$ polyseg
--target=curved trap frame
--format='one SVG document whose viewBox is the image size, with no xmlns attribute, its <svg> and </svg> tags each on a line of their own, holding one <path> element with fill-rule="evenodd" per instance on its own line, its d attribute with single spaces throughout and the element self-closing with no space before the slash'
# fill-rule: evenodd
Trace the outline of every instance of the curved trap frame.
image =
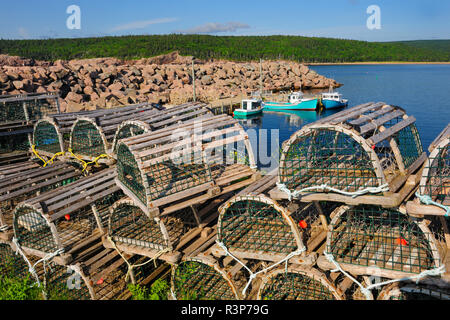
<svg viewBox="0 0 450 320">
<path fill-rule="evenodd" d="M 23 201 L 62 186 L 67 185 L 79 179 L 82 175 L 81 171 L 68 163 L 58 162 L 44 168 L 39 167 L 37 163 L 29 161 L 19 165 L 0 167 L 0 176 L 4 176 L 0 180 L 0 224 L 3 232 L 0 231 L 0 239 L 11 240 L 12 236 L 12 230 L 8 230 L 13 227 L 13 211 L 16 205 Z"/>
<path fill-rule="evenodd" d="M 39 156 L 44 156 L 48 158 L 52 158 L 56 155 L 65 152 L 66 148 L 65 140 L 67 141 L 68 136 L 67 133 L 60 129 L 60 128 L 55 121 L 56 118 L 49 118 L 47 117 L 36 122 L 33 132 L 33 145 L 35 150 Z"/>
<path fill-rule="evenodd" d="M 148 115 L 155 115 L 159 112 L 149 103 L 143 103 L 114 109 L 99 110 L 94 113 L 78 117 L 72 126 L 70 134 L 69 146 L 68 151 L 71 150 L 73 156 L 84 161 L 95 161 L 103 162 L 106 160 L 97 157 L 113 157 L 111 148 L 114 138 L 116 130 L 122 122 L 132 119 L 138 119 L 143 116 Z"/>
<path fill-rule="evenodd" d="M 343 293 L 329 281 L 324 274 L 315 269 L 305 269 L 288 267 L 287 271 L 283 268 L 274 270 L 268 273 L 264 276 L 258 292 L 257 300 L 345 300 Z"/>
<path fill-rule="evenodd" d="M 165 128 L 169 128 L 176 129 L 180 127 L 180 125 L 194 121 L 194 119 L 212 116 L 212 112 L 208 109 L 206 104 L 200 103 L 188 103 L 176 106 L 167 109 L 158 111 L 156 114 L 145 114 L 136 119 L 124 121 L 120 125 L 116 131 L 112 145 L 112 149 L 114 153 L 117 153 L 117 147 L 120 140 Z"/>
<path fill-rule="evenodd" d="M 215 263 L 206 258 L 201 258 L 197 257 L 184 259 L 181 263 L 172 269 L 171 286 L 176 299 L 181 300 L 239 300 L 240 298 L 233 282 L 228 275 Z"/>
<path fill-rule="evenodd" d="M 326 245 L 326 252 L 333 255 L 333 259 L 340 265 L 342 269 L 354 275 L 372 275 L 392 279 L 416 276 L 424 271 L 442 267 L 442 259 L 437 240 L 424 221 L 416 221 L 398 211 L 374 206 L 366 206 L 362 205 L 355 207 L 341 206 L 332 215 L 334 216 L 329 226 Z M 321 255 L 318 260 L 319 267 L 324 270 L 332 270 L 336 268 L 334 264 Z"/>
<path fill-rule="evenodd" d="M 117 168 L 118 176 L 116 182 L 127 195 L 148 215 L 154 215 L 167 214 L 188 206 L 205 201 L 210 198 L 244 187 L 253 182 L 254 170 L 247 166 L 256 167 L 251 147 L 246 133 L 236 120 L 228 116 L 224 115 L 202 119 L 180 126 L 179 130 L 175 131 L 171 128 L 166 128 L 138 136 L 122 140 L 118 145 L 117 158 Z"/>
<path fill-rule="evenodd" d="M 430 154 L 424 168 L 420 182 L 420 186 L 418 192 L 419 196 L 429 198 L 433 203 L 427 204 L 425 201 L 423 204 L 419 198 L 407 203 L 406 208 L 409 214 L 420 215 L 449 215 L 450 209 L 450 123 L 430 145 L 429 150 Z"/>
<path fill-rule="evenodd" d="M 115 185 L 114 180 L 115 173 L 113 169 L 109 169 L 90 176 L 82 178 L 75 182 L 27 200 L 18 205 L 14 211 L 13 218 L 14 235 L 25 253 L 41 257 L 63 250 L 65 251 L 53 259 L 63 265 L 69 263 L 81 243 L 92 238 L 99 238 L 106 228 L 109 207 L 123 195 L 119 188 Z"/>
<path fill-rule="evenodd" d="M 344 202 L 348 204 L 375 204 L 389 206 L 398 206 L 418 182 L 417 176 L 408 177 L 416 171 L 425 160 L 426 155 L 423 151 L 419 135 L 415 125 L 415 118 L 405 114 L 403 109 L 380 102 L 364 104 L 335 114 L 305 126 L 283 144 L 279 170 L 279 183 L 285 187 L 280 190 L 274 190 L 272 194 L 274 198 L 300 197 L 301 201 L 319 200 Z M 384 187 L 388 187 L 389 193 L 382 193 Z M 376 193 L 368 196 L 364 193 Z"/>
<path fill-rule="evenodd" d="M 382 290 L 378 296 L 378 300 L 450 300 L 450 292 L 441 288 L 429 286 L 419 285 L 414 284 L 410 283 L 393 283 Z"/>
</svg>

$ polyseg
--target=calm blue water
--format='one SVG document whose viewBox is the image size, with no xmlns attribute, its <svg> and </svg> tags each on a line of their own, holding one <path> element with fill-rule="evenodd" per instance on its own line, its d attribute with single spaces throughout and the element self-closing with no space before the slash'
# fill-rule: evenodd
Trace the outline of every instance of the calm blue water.
<svg viewBox="0 0 450 320">
<path fill-rule="evenodd" d="M 429 145 L 434 139 L 450 121 L 450 65 L 353 65 L 351 66 L 312 66 L 311 68 L 320 74 L 334 79 L 344 85 L 337 90 L 343 94 L 345 99 L 349 99 L 349 107 L 368 102 L 385 102 L 392 105 L 397 105 L 405 109 L 408 115 L 414 115 L 417 120 L 416 124 L 420 134 L 424 148 L 427 149 Z M 319 114 L 309 111 L 286 112 L 264 112 L 262 116 L 241 122 L 244 128 L 267 129 L 279 129 L 280 144 L 286 140 L 304 125 L 335 112 L 330 111 Z"/>
</svg>

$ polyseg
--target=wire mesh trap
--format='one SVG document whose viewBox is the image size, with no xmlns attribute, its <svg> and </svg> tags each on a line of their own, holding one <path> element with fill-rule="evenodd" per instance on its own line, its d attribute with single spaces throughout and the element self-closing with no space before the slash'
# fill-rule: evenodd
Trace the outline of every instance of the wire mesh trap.
<svg viewBox="0 0 450 320">
<path fill-rule="evenodd" d="M 258 292 L 258 300 L 345 300 L 343 294 L 328 280 L 324 274 L 315 269 L 304 269 L 288 267 L 287 272 L 284 268 L 273 270 L 264 276 Z"/>
<path fill-rule="evenodd" d="M 138 136 L 122 140 L 119 144 L 117 150 L 117 167 L 118 177 L 116 182 L 127 195 L 147 214 L 159 215 L 163 211 L 167 213 L 201 202 L 218 195 L 227 193 L 250 184 L 255 171 L 248 166 L 255 167 L 254 159 L 248 137 L 238 122 L 229 116 L 223 115 L 191 122 L 174 131 L 173 128 L 166 128 Z"/>
<path fill-rule="evenodd" d="M 82 175 L 80 170 L 68 163 L 61 162 L 57 162 L 45 168 L 41 168 L 36 162 L 29 161 L 18 165 L 0 167 L 0 224 L 4 232 L 13 226 L 13 211 L 16 205 L 23 201 L 41 194 L 69 184 L 79 179 Z M 5 236 L 5 240 L 9 240 L 13 233 L 7 233 L 0 232 L 0 237 Z"/>
<path fill-rule="evenodd" d="M 115 185 L 114 180 L 115 173 L 113 169 L 108 169 L 88 177 L 84 177 L 75 182 L 26 200 L 15 208 L 13 215 L 14 236 L 25 253 L 35 255 L 42 258 L 51 254 L 60 253 L 53 259 L 62 259 L 58 263 L 63 265 L 69 263 L 72 259 L 72 254 L 80 243 L 90 238 L 100 237 L 102 233 L 106 231 L 109 207 L 123 195 L 119 188 Z"/>
<path fill-rule="evenodd" d="M 426 158 L 415 123 L 415 117 L 406 115 L 401 108 L 380 103 L 364 104 L 335 114 L 304 126 L 283 144 L 279 170 L 279 190 L 275 190 L 273 194 L 275 198 L 283 198 L 300 197 L 301 201 L 322 200 L 329 200 L 356 204 L 361 203 L 397 206 L 414 187 L 417 182 L 408 180 L 409 176 L 417 170 Z M 325 192 L 333 192 L 332 196 Z"/>
<path fill-rule="evenodd" d="M 31 121 L 37 120 L 49 114 L 56 114 L 60 112 L 59 108 L 58 97 L 57 93 L 45 93 L 41 94 L 25 94 L 9 96 L 2 96 L 0 99 L 0 124 L 10 124 L 27 123 Z"/>
<path fill-rule="evenodd" d="M 0 155 L 5 156 L 9 154 L 14 153 L 24 152 L 28 151 L 30 147 L 30 143 L 28 133 L 20 133 L 12 135 L 3 135 L 2 136 L 0 132 Z M 30 133 L 32 130 L 30 128 Z"/>
<path fill-rule="evenodd" d="M 391 279 L 395 279 L 417 275 L 425 271 L 442 267 L 442 258 L 437 239 L 424 221 L 417 221 L 393 209 L 386 209 L 375 206 L 366 206 L 362 205 L 355 207 L 344 206 L 337 209 L 330 224 L 326 245 L 326 252 L 332 255 L 334 260 L 346 271 L 356 275 L 364 275 L 371 274 Z M 321 269 L 328 270 L 335 269 L 335 265 L 323 257 L 318 258 L 318 264 Z"/>
<path fill-rule="evenodd" d="M 167 109 L 161 110 L 155 113 L 144 114 L 136 119 L 123 121 L 117 129 L 112 146 L 112 150 L 117 154 L 117 146 L 119 141 L 123 139 L 139 135 L 164 128 L 169 128 L 176 129 L 185 124 L 193 121 L 196 119 L 212 116 L 212 112 L 207 108 L 206 104 L 200 103 L 188 103 L 176 106 Z"/>
<path fill-rule="evenodd" d="M 408 213 L 421 215 L 425 214 L 442 215 L 450 215 L 450 123 L 430 145 L 429 150 L 430 154 L 426 162 L 422 175 L 418 192 L 418 197 L 413 201 L 409 201 L 406 206 Z"/>
<path fill-rule="evenodd" d="M 84 160 L 92 161 L 96 160 L 96 162 L 107 156 L 112 157 L 111 148 L 115 137 L 115 133 L 122 122 L 129 120 L 139 119 L 141 117 L 152 115 L 154 116 L 158 114 L 158 110 L 148 103 L 144 103 L 113 109 L 107 109 L 101 113 L 97 110 L 95 113 L 81 116 L 75 120 L 71 129 L 70 136 L 69 147 L 68 151 L 75 157 Z"/>
<path fill-rule="evenodd" d="M 239 297 L 233 282 L 225 272 L 215 263 L 206 259 L 196 258 L 188 258 L 172 269 L 172 273 L 171 284 L 174 297 L 179 300 L 238 300 Z"/>
<path fill-rule="evenodd" d="M 5 277 L 14 277 L 23 278 L 28 275 L 28 266 L 21 256 L 18 255 L 14 252 L 9 244 L 0 240 L 0 278 Z"/>
<path fill-rule="evenodd" d="M 382 290 L 378 296 L 378 300 L 444 300 L 450 300 L 450 291 L 445 289 L 431 286 L 418 285 L 411 283 L 393 283 Z"/>
</svg>

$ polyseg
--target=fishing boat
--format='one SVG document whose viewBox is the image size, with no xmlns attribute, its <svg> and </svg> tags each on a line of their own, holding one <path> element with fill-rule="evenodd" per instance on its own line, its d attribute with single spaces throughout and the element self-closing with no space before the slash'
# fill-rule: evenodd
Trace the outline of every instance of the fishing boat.
<svg viewBox="0 0 450 320">
<path fill-rule="evenodd" d="M 330 109 L 334 109 L 338 108 L 347 107 L 348 105 L 348 100 L 342 98 L 342 94 L 333 91 L 333 90 L 330 86 L 330 88 L 329 92 L 323 93 L 322 94 L 322 103 L 325 110 Z"/>
<path fill-rule="evenodd" d="M 256 115 L 261 113 L 263 109 L 262 105 L 262 101 L 257 99 L 247 99 L 241 101 L 241 107 L 238 109 L 234 110 L 234 118 L 244 118 Z"/>
<path fill-rule="evenodd" d="M 319 105 L 319 97 L 304 97 L 304 93 L 300 91 L 291 93 L 288 97 L 288 102 L 264 102 L 263 104 L 264 110 L 307 110 L 316 111 Z"/>
</svg>

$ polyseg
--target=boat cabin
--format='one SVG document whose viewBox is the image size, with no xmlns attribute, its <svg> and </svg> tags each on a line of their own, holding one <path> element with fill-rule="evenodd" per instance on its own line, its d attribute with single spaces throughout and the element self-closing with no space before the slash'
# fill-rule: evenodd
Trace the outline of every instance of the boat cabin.
<svg viewBox="0 0 450 320">
<path fill-rule="evenodd" d="M 251 111 L 255 111 L 261 108 L 261 100 L 253 99 L 249 99 L 247 100 L 242 100 L 241 105 L 241 110 Z"/>
<path fill-rule="evenodd" d="M 330 92 L 326 93 L 322 93 L 322 99 L 338 101 L 343 101 L 342 94 L 341 94 L 337 92 Z"/>
<path fill-rule="evenodd" d="M 303 98 L 303 93 L 301 92 L 292 92 L 288 97 L 288 102 L 292 104 L 300 103 Z"/>
</svg>

